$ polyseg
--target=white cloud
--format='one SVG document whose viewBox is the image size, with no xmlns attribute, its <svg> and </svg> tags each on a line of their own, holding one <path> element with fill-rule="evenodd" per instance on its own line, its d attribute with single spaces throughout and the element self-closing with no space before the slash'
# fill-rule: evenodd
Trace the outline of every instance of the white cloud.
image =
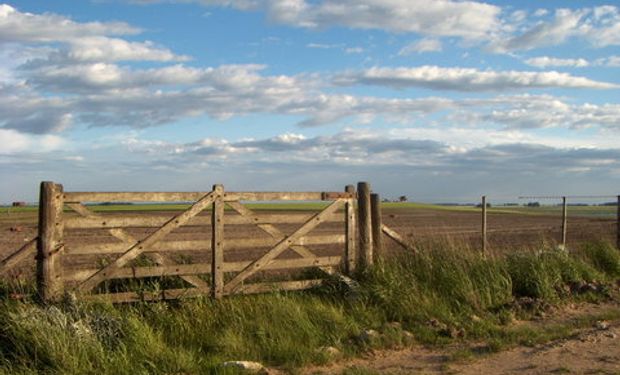
<svg viewBox="0 0 620 375">
<path fill-rule="evenodd" d="M 580 129 L 596 127 L 616 132 L 620 130 L 620 104 L 610 103 L 599 105 L 587 103 L 583 104 L 569 104 L 556 97 L 545 95 L 521 95 L 505 97 L 501 96 L 493 99 L 485 100 L 468 99 L 462 102 L 462 108 L 470 108 L 464 113 L 454 113 L 455 120 L 475 124 L 487 123 L 503 125 L 510 129 L 533 129 L 553 127 L 559 127 L 571 129 Z"/>
<path fill-rule="evenodd" d="M 51 151 L 58 150 L 65 146 L 66 142 L 63 138 L 55 135 L 34 135 L 21 133 L 13 129 L 6 129 L 0 128 L 0 143 L 2 146 L 0 149 L 0 155 L 10 155 L 23 153 L 32 154 L 42 153 Z"/>
<path fill-rule="evenodd" d="M 541 68 L 552 67 L 586 67 L 591 64 L 585 59 L 581 58 L 573 59 L 557 58 L 544 56 L 526 59 L 524 62 L 529 65 Z"/>
<path fill-rule="evenodd" d="M 613 55 L 615 56 L 611 56 L 603 58 L 596 59 L 593 64 L 599 66 L 614 67 L 620 67 L 620 56 L 618 55 Z"/>
<path fill-rule="evenodd" d="M 359 54 L 364 52 L 365 51 L 364 48 L 360 47 L 348 47 L 346 48 L 345 49 L 345 53 L 350 54 Z"/>
<path fill-rule="evenodd" d="M 601 7 L 574 9 L 556 9 L 553 19 L 538 22 L 532 25 L 521 34 L 509 36 L 508 40 L 504 37 L 492 43 L 492 50 L 503 52 L 518 50 L 528 50 L 542 47 L 562 44 L 572 38 L 580 38 L 595 47 L 603 47 L 613 45 L 620 45 L 620 12 L 616 6 L 599 6 Z"/>
<path fill-rule="evenodd" d="M 48 42 L 61 41 L 66 42 L 90 36 L 117 35 L 135 34 L 140 32 L 140 30 L 125 23 L 121 22 L 109 22 L 103 23 L 99 22 L 77 23 L 66 17 L 49 13 L 39 14 L 34 14 L 21 12 L 7 4 L 0 4 L 0 43 L 5 42 Z"/>
<path fill-rule="evenodd" d="M 267 2 L 267 11 L 269 18 L 278 23 L 307 28 L 335 27 L 340 26 L 358 29 L 381 29 L 393 32 L 413 32 L 437 36 L 454 36 L 473 40 L 486 38 L 497 31 L 500 26 L 499 15 L 501 11 L 499 7 L 483 3 L 471 1 L 460 2 L 444 0 L 439 0 L 431 2 L 415 2 L 406 0 L 378 1 L 369 0 L 357 1 L 350 0 L 342 1 L 325 0 L 317 2 L 307 2 L 303 0 L 273 0 Z"/>
<path fill-rule="evenodd" d="M 72 40 L 70 44 L 70 48 L 65 54 L 70 60 L 83 61 L 111 62 L 114 61 L 159 61 L 163 62 L 174 61 L 186 61 L 190 59 L 188 56 L 180 56 L 176 55 L 166 48 L 158 47 L 153 43 L 148 41 L 144 42 L 129 42 L 122 39 L 98 36 L 96 37 L 86 37 Z"/>
<path fill-rule="evenodd" d="M 399 51 L 398 55 L 409 55 L 413 53 L 433 52 L 437 52 L 442 51 L 442 44 L 440 40 L 433 38 L 425 38 L 409 44 L 404 47 Z"/>
<path fill-rule="evenodd" d="M 558 58 L 545 56 L 530 58 L 523 61 L 529 65 L 541 68 L 552 67 L 588 67 L 592 66 L 601 67 L 620 67 L 620 56 L 615 55 L 596 59 L 592 61 L 582 58 Z"/>
<path fill-rule="evenodd" d="M 547 72 L 511 71 L 498 71 L 488 70 L 482 71 L 472 68 L 447 68 L 435 66 L 387 68 L 375 67 L 361 71 L 338 74 L 334 78 L 335 83 L 341 85 L 354 85 L 359 84 L 385 86 L 397 88 L 420 87 L 442 90 L 471 91 L 486 91 L 493 90 L 497 91 L 522 88 L 544 88 L 549 87 L 603 89 L 618 88 L 615 84 L 591 80 L 587 78 L 553 71 Z"/>
</svg>

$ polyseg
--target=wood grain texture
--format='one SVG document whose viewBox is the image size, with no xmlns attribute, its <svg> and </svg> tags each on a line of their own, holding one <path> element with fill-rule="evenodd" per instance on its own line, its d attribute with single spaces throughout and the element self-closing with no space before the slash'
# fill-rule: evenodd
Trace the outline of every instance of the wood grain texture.
<svg viewBox="0 0 620 375">
<path fill-rule="evenodd" d="M 60 259 L 60 254 L 64 246 L 63 241 L 63 186 L 52 182 L 47 181 L 41 183 L 40 189 L 39 210 L 39 221 L 37 251 L 37 271 L 36 273 L 38 294 L 42 301 L 47 302 L 52 302 L 57 300 L 62 296 L 63 290 L 62 273 Z"/>
<path fill-rule="evenodd" d="M 27 242 L 19 249 L 5 258 L 0 261 L 0 275 L 4 275 L 18 264 L 28 259 L 32 259 L 36 256 L 37 248 L 38 237 L 35 237 Z"/>
<path fill-rule="evenodd" d="M 122 229 L 114 228 L 107 231 L 113 236 L 123 242 L 119 244 L 107 244 L 104 246 L 116 246 L 117 253 L 121 253 L 126 251 L 129 248 L 136 245 L 139 241 Z M 101 217 L 80 203 L 69 203 L 66 205 L 79 214 L 85 217 L 95 219 L 101 219 Z M 145 255 L 159 265 L 174 265 L 178 263 L 156 252 L 149 252 Z M 182 276 L 181 278 L 197 288 L 208 288 L 209 286 L 205 281 L 197 277 L 191 276 Z M 97 250 L 97 252 L 76 252 L 70 251 L 71 247 L 67 249 L 66 254 L 83 254 L 104 253 L 101 248 L 95 246 L 91 246 L 92 249 Z M 65 270 L 66 274 L 72 271 Z M 87 249 L 88 251 L 88 245 L 86 245 Z M 106 253 L 112 253 L 111 251 Z"/>
<path fill-rule="evenodd" d="M 414 253 L 416 253 L 416 252 L 415 248 L 410 245 L 407 240 L 402 237 L 399 233 L 393 230 L 384 224 L 382 226 L 382 232 L 384 233 L 393 240 L 406 249 Z"/>
<path fill-rule="evenodd" d="M 358 199 L 358 226 L 359 248 L 359 264 L 363 267 L 371 266 L 373 263 L 373 251 L 372 228 L 370 188 L 369 184 L 365 182 L 359 182 L 357 187 Z"/>
<path fill-rule="evenodd" d="M 63 194 L 65 202 L 108 202 L 113 203 L 136 202 L 195 202 L 210 192 L 68 192 Z M 224 201 L 321 201 L 323 198 L 336 197 L 335 199 L 346 198 L 353 198 L 350 196 L 346 196 L 339 192 L 226 192 L 224 195 Z"/>
<path fill-rule="evenodd" d="M 195 263 L 193 264 L 179 264 L 163 266 L 127 267 L 122 268 L 108 279 L 156 277 L 172 276 L 207 275 L 212 273 L 212 263 Z M 332 256 L 330 257 L 303 258 L 275 260 L 263 268 L 263 270 L 275 270 L 296 269 L 312 267 L 331 267 L 336 266 L 342 261 L 342 257 L 338 256 Z M 64 281 L 77 282 L 87 279 L 98 271 L 98 269 L 83 269 L 67 274 Z M 221 264 L 221 268 L 222 272 L 237 272 L 246 268 L 253 261 L 241 261 L 237 262 L 225 262 Z M 205 288 L 210 288 L 207 284 Z"/>
<path fill-rule="evenodd" d="M 211 273 L 212 279 L 211 289 L 212 287 L 212 297 L 217 299 L 222 298 L 224 282 L 224 273 L 222 267 L 224 260 L 224 250 L 225 242 L 224 235 L 224 207 L 223 194 L 224 190 L 222 185 L 214 185 L 213 188 L 214 197 L 212 209 L 212 226 L 211 249 L 212 269 Z"/>
<path fill-rule="evenodd" d="M 162 239 L 173 230 L 185 224 L 190 218 L 195 216 L 213 202 L 214 193 L 209 193 L 195 203 L 187 210 L 171 219 L 159 229 L 153 233 L 149 235 L 142 241 L 134 245 L 113 262 L 79 285 L 78 289 L 82 292 L 87 292 L 111 275 L 130 261 L 134 259 L 153 245 Z"/>
<path fill-rule="evenodd" d="M 346 239 L 345 256 L 345 270 L 348 275 L 351 275 L 355 272 L 358 255 L 357 254 L 357 239 L 356 235 L 357 225 L 357 212 L 355 206 L 355 199 L 351 198 L 346 201 L 345 206 L 345 235 Z M 347 185 L 345 189 L 349 194 L 354 195 L 355 193 L 355 187 L 352 185 Z"/>
<path fill-rule="evenodd" d="M 321 223 L 324 217 L 333 213 L 342 205 L 343 200 L 339 199 L 330 204 L 330 205 L 321 212 L 316 214 L 309 221 L 302 225 L 299 229 L 289 236 L 283 239 L 275 246 L 265 254 L 253 262 L 230 281 L 227 284 L 224 289 L 227 294 L 233 291 L 246 279 L 260 270 L 293 244 L 297 239 L 305 235 Z"/>
</svg>

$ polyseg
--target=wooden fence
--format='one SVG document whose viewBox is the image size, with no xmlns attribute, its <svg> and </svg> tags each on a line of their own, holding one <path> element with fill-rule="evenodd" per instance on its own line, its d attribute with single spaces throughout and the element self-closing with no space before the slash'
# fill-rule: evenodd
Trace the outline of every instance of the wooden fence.
<svg viewBox="0 0 620 375">
<path fill-rule="evenodd" d="M 38 236 L 26 242 L 19 250 L 0 261 L 0 274 L 5 274 L 21 262 L 35 257 L 38 293 L 43 301 L 55 301 L 67 292 L 79 294 L 83 299 L 104 298 L 116 302 L 168 299 L 207 295 L 218 299 L 225 295 L 256 293 L 275 290 L 298 290 L 312 287 L 322 282 L 328 274 L 344 277 L 352 275 L 356 268 L 372 265 L 374 252 L 382 252 L 384 235 L 409 251 L 416 251 L 410 240 L 382 222 L 380 196 L 371 192 L 370 185 L 364 182 L 347 186 L 343 192 L 227 192 L 222 185 L 215 185 L 209 192 L 64 192 L 62 185 L 51 182 L 43 182 L 40 189 Z M 98 202 L 118 204 L 193 202 L 188 209 L 173 215 L 149 214 L 142 210 L 103 213 L 93 209 Z M 320 201 L 326 204 L 319 212 L 254 212 L 245 202 Z M 147 292 L 148 288 L 137 288 L 138 292 L 112 286 L 125 285 L 118 279 L 149 280 L 173 279 L 175 287 Z M 481 251 L 487 248 L 487 198 L 482 196 Z M 319 226 L 324 222 L 342 223 L 337 233 L 321 234 Z M 176 232 L 189 227 L 205 236 L 198 239 L 175 236 Z M 567 203 L 564 197 L 562 213 L 562 245 L 566 244 Z M 310 268 L 320 270 L 299 279 L 286 278 L 296 271 Z M 252 259 L 228 259 L 229 255 L 239 250 Z M 337 253 L 320 254 L 322 245 L 337 248 Z M 226 235 L 225 229 L 231 230 L 238 227 L 242 237 Z M 619 205 L 617 239 L 620 249 L 620 209 Z M 106 237 L 106 242 L 94 242 L 88 239 Z M 81 237 L 72 242 L 71 234 L 77 232 Z M 74 259 L 82 259 L 81 267 L 75 267 Z M 249 227 L 262 236 L 247 232 Z M 189 252 L 196 258 L 183 258 Z M 271 277 L 285 275 L 284 280 Z"/>
<path fill-rule="evenodd" d="M 342 192 L 225 192 L 223 185 L 214 185 L 211 192 L 64 192 L 62 185 L 51 182 L 42 182 L 40 191 L 39 234 L 37 245 L 37 288 L 43 301 L 57 300 L 66 292 L 73 292 L 87 299 L 105 298 L 114 302 L 165 299 L 207 295 L 217 298 L 231 294 L 256 293 L 273 290 L 296 290 L 309 288 L 322 282 L 324 278 L 265 282 L 251 280 L 258 272 L 316 267 L 325 274 L 343 273 L 351 274 L 358 265 L 372 265 L 372 225 L 370 207 L 370 186 L 366 183 L 358 183 L 359 195 L 351 184 Z M 171 217 L 152 215 L 102 214 L 92 211 L 93 202 L 121 203 L 126 202 L 193 202 L 188 209 Z M 137 279 L 152 277 L 180 277 L 188 287 L 148 292 L 123 291 L 111 293 L 100 285 L 118 279 Z M 330 203 L 318 213 L 278 213 L 260 214 L 253 211 L 243 203 L 252 201 L 325 201 Z M 106 230 L 116 241 L 94 244 L 85 243 L 68 244 L 64 239 L 70 231 L 85 230 Z M 72 257 L 101 254 L 114 257 L 104 266 L 76 270 L 66 266 Z M 199 226 L 211 235 L 209 240 L 166 240 L 170 233 L 184 226 Z M 254 225 L 267 234 L 269 238 L 225 238 L 225 226 Z M 231 249 L 245 249 L 257 247 L 268 247 L 255 259 L 240 261 L 225 261 L 224 254 Z M 311 234 L 320 224 L 329 221 L 342 221 L 340 234 L 318 235 Z M 207 261 L 180 264 L 171 254 L 190 250 L 201 254 Z M 338 245 L 340 250 L 338 256 L 317 256 L 310 247 L 323 244 Z M 140 239 L 131 234 L 128 228 L 157 228 Z M 285 233 L 274 224 L 300 224 L 292 233 Z M 145 257 L 153 264 L 145 265 L 136 264 L 137 257 Z M 206 209 L 210 209 L 210 215 L 198 215 Z M 66 207 L 75 213 L 69 216 Z"/>
</svg>

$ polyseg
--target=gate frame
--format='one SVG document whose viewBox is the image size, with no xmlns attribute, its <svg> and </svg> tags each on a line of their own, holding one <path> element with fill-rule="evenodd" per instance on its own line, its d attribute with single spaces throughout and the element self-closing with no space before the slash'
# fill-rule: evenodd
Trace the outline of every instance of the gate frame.
<svg viewBox="0 0 620 375">
<path fill-rule="evenodd" d="M 141 300 L 160 299 L 172 299 L 187 296 L 209 295 L 217 299 L 225 294 L 262 292 L 275 289 L 265 283 L 243 284 L 243 281 L 268 265 L 289 248 L 301 255 L 302 259 L 281 260 L 277 266 L 284 268 L 288 263 L 292 268 L 314 266 L 330 274 L 336 258 L 342 259 L 341 265 L 346 275 L 352 275 L 358 267 L 366 267 L 372 264 L 372 236 L 370 214 L 370 186 L 366 183 L 359 183 L 360 194 L 356 194 L 354 186 L 347 185 L 344 192 L 225 192 L 222 185 L 213 185 L 212 191 L 200 193 L 124 192 L 64 192 L 63 185 L 44 180 L 40 187 L 39 214 L 39 234 L 37 242 L 37 290 L 42 302 L 51 302 L 59 300 L 65 292 L 65 281 L 79 278 L 74 275 L 64 275 L 61 261 L 65 252 L 64 231 L 66 224 L 63 212 L 65 206 L 76 212 L 81 218 L 69 218 L 69 228 L 76 228 L 76 223 L 97 221 L 104 223 L 99 227 L 108 228 L 111 235 L 122 242 L 116 246 L 127 246 L 126 250 L 110 264 L 89 275 L 77 286 L 76 291 L 81 294 L 87 294 L 100 283 L 126 271 L 123 266 L 143 253 L 148 256 L 160 266 L 150 268 L 164 271 L 172 266 L 178 270 L 169 274 L 181 277 L 196 288 L 169 289 L 156 296 L 142 296 Z M 211 285 L 195 275 L 210 272 L 181 273 L 180 268 L 186 270 L 192 265 L 178 265 L 171 259 L 153 249 L 166 235 L 187 222 L 211 205 Z M 106 225 L 106 217 L 90 210 L 83 202 L 122 202 L 126 201 L 146 201 L 151 202 L 194 201 L 190 208 L 176 215 L 142 240 L 137 240 L 123 229 L 131 226 L 131 219 L 124 225 L 118 223 Z M 229 281 L 224 284 L 224 272 L 231 272 L 233 267 L 224 263 L 224 208 L 226 204 L 249 223 L 253 223 L 272 237 L 275 242 L 267 253 L 252 261 Z M 281 200 L 312 200 L 333 201 L 330 205 L 315 214 L 291 234 L 285 235 L 272 224 L 256 223 L 256 214 L 240 203 L 241 200 L 258 201 Z M 341 257 L 317 257 L 303 246 L 305 236 L 324 220 L 340 208 L 344 208 L 344 253 Z M 274 283 L 286 290 L 296 290 L 311 287 L 319 283 L 320 279 Z M 116 303 L 136 300 L 135 293 L 111 293 L 103 295 L 92 295 L 84 297 L 109 296 Z M 149 269 L 135 275 L 145 274 L 149 274 Z"/>
</svg>

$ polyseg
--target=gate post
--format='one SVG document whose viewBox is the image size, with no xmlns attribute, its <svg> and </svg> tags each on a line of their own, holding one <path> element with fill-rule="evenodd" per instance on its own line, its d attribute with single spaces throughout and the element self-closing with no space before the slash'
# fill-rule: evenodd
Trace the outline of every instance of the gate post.
<svg viewBox="0 0 620 375">
<path fill-rule="evenodd" d="M 381 206 L 380 195 L 375 193 L 371 194 L 371 211 L 372 231 L 373 249 L 377 254 L 381 255 L 383 254 L 382 227 Z"/>
<path fill-rule="evenodd" d="M 362 267 L 367 267 L 373 265 L 372 223 L 371 212 L 370 184 L 366 182 L 358 182 L 358 208 L 359 216 L 358 214 L 359 222 L 360 260 Z"/>
<path fill-rule="evenodd" d="M 43 181 L 40 186 L 39 211 L 38 236 L 37 249 L 37 268 L 36 272 L 37 286 L 37 291 L 42 302 L 52 302 L 59 299 L 63 294 L 62 266 L 60 262 L 60 256 L 64 246 L 63 235 L 64 226 L 63 217 L 63 207 L 64 203 L 63 190 L 63 186 L 49 181 Z"/>
<path fill-rule="evenodd" d="M 224 278 L 222 266 L 224 261 L 224 220 L 224 208 L 225 204 L 223 198 L 224 190 L 223 185 L 213 185 L 213 191 L 216 195 L 214 198 L 212 205 L 212 231 L 211 235 L 212 263 L 212 282 L 211 289 L 212 297 L 216 299 L 221 298 L 223 294 Z"/>
<path fill-rule="evenodd" d="M 618 195 L 617 198 L 617 218 L 616 241 L 616 245 L 619 251 L 620 249 L 620 195 Z"/>
<path fill-rule="evenodd" d="M 562 250 L 566 250 L 567 236 L 567 197 L 563 195 L 562 200 L 562 216 L 561 237 L 561 246 Z"/>
<path fill-rule="evenodd" d="M 344 269 L 346 273 L 351 276 L 355 270 L 357 261 L 357 250 L 356 227 L 356 212 L 354 202 L 355 187 L 352 185 L 347 185 L 345 188 L 345 192 L 352 195 L 345 204 L 345 230 L 346 240 Z"/>
<path fill-rule="evenodd" d="M 484 254 L 486 253 L 487 245 L 487 202 L 486 195 L 483 195 L 481 199 L 482 218 L 481 229 L 481 245 L 482 253 Z"/>
</svg>

